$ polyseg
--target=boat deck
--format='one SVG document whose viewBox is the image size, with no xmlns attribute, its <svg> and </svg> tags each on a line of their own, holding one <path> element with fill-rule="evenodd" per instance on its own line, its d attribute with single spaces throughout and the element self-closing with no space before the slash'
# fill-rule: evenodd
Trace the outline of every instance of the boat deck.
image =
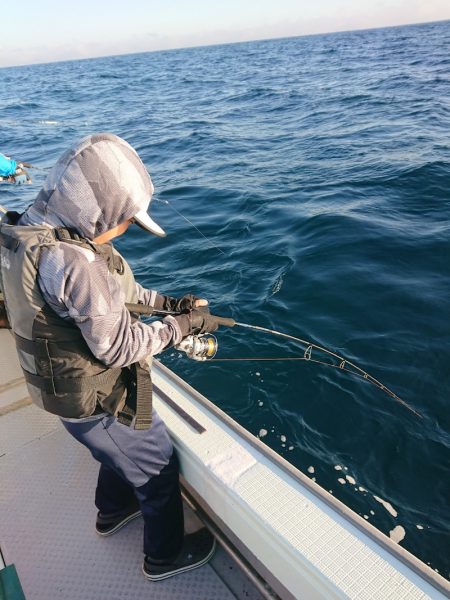
<svg viewBox="0 0 450 600">
<path fill-rule="evenodd" d="M 141 572 L 143 520 L 138 518 L 112 536 L 105 538 L 96 535 L 94 529 L 95 515 L 94 496 L 98 466 L 87 450 L 67 434 L 57 418 L 31 405 L 2 414 L 0 421 L 0 545 L 6 563 L 15 563 L 27 600 L 46 600 L 63 598 L 69 600 L 133 599 L 148 598 L 166 600 L 212 599 L 233 600 L 237 597 L 260 598 L 236 567 L 220 549 L 211 563 L 195 570 L 161 582 L 153 583 L 146 580 Z M 194 531 L 198 526 L 198 521 L 190 509 L 186 509 L 186 528 Z M 227 585 L 223 579 L 224 573 L 229 581 Z"/>
</svg>

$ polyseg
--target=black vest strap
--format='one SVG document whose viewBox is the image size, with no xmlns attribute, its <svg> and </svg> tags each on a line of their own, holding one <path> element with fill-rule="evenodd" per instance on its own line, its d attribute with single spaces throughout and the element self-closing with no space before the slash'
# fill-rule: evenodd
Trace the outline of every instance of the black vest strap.
<svg viewBox="0 0 450 600">
<path fill-rule="evenodd" d="M 134 429 L 141 430 L 149 429 L 152 422 L 152 382 L 150 374 L 148 370 L 140 366 L 139 362 L 129 366 L 131 374 L 131 387 L 128 391 L 126 403 L 122 410 L 118 414 L 118 421 L 125 425 L 130 426 L 135 416 Z"/>
<path fill-rule="evenodd" d="M 123 371 L 119 368 L 117 369 L 109 369 L 102 373 L 93 376 L 77 377 L 44 377 L 29 372 L 23 369 L 25 380 L 32 385 L 40 389 L 49 394 L 56 394 L 77 393 L 94 390 L 105 384 L 114 384 Z"/>
<path fill-rule="evenodd" d="M 62 227 L 59 227 L 52 230 L 56 240 L 68 243 L 72 243 L 91 250 L 97 253 L 97 248 L 95 244 L 86 238 L 83 237 L 74 231 L 70 229 Z"/>
<path fill-rule="evenodd" d="M 53 229 L 56 240 L 64 242 L 70 243 L 89 249 L 102 256 L 106 262 L 109 270 L 112 273 L 117 272 L 122 275 L 124 271 L 124 265 L 121 257 L 115 254 L 114 254 L 112 246 L 110 243 L 100 244 L 95 244 L 91 241 L 81 236 L 71 229 L 61 227 Z"/>
<path fill-rule="evenodd" d="M 32 355 L 37 358 L 50 360 L 49 347 L 64 348 L 64 347 L 70 350 L 73 346 L 74 341 L 75 340 L 82 336 L 80 335 L 71 340 L 63 341 L 60 340 L 56 341 L 40 338 L 35 338 L 33 341 L 22 337 L 17 334 L 13 334 L 16 342 L 16 346 L 19 350 Z"/>
<path fill-rule="evenodd" d="M 150 427 L 152 420 L 152 381 L 149 371 L 143 368 L 137 363 L 135 363 L 137 392 L 136 401 L 136 414 L 135 429 L 147 429 Z"/>
</svg>

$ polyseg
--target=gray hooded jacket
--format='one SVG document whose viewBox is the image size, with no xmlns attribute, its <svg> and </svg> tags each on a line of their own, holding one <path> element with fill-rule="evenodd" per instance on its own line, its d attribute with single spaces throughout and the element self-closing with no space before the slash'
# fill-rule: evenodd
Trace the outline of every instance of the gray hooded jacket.
<svg viewBox="0 0 450 600">
<path fill-rule="evenodd" d="M 0 226 L 1 275 L 7 309 L 25 376 L 33 400 L 45 409 L 62 416 L 80 418 L 102 409 L 115 414 L 119 410 L 125 422 L 129 422 L 132 398 L 137 398 L 142 417 L 135 427 L 143 428 L 150 423 L 149 405 L 143 400 L 151 394 L 150 381 L 141 363 L 165 348 L 180 341 L 183 335 L 178 321 L 184 317 L 169 317 L 149 325 L 133 320 L 124 302 L 140 303 L 162 308 L 167 298 L 137 284 L 128 265 L 110 244 L 95 245 L 93 239 L 147 208 L 153 188 L 149 175 L 137 154 L 126 142 L 109 133 L 87 137 L 63 155 L 52 170 L 36 200 L 19 219 L 11 213 L 7 214 L 9 221 Z M 127 389 L 127 407 L 122 409 Z"/>
<path fill-rule="evenodd" d="M 44 299 L 57 315 L 76 324 L 94 356 L 110 367 L 123 367 L 160 352 L 169 345 L 181 342 L 182 334 L 176 319 L 170 316 L 149 325 L 138 321 L 133 323 L 125 304 L 124 294 L 102 257 L 84 248 L 71 244 L 61 243 L 57 245 L 43 248 L 40 255 L 38 281 Z M 111 134 L 97 134 L 83 139 L 60 158 L 49 174 L 43 188 L 34 202 L 20 219 L 18 225 L 42 225 L 49 228 L 65 227 L 90 240 L 111 229 L 147 207 L 153 190 L 153 185 L 146 169 L 135 150 L 123 140 Z M 135 283 L 137 302 L 157 307 L 163 301 L 158 294 Z"/>
</svg>

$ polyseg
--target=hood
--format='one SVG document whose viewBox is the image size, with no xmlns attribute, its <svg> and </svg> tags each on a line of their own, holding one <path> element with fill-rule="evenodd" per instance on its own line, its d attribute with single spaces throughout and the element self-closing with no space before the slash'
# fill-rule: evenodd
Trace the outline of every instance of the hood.
<svg viewBox="0 0 450 600">
<path fill-rule="evenodd" d="M 88 135 L 63 154 L 51 170 L 41 190 L 33 204 L 29 208 L 21 221 L 36 224 L 46 224 L 53 227 L 64 226 L 76 231 L 80 235 L 91 240 L 126 220 L 147 212 L 154 188 L 150 177 L 143 163 L 137 153 L 126 141 L 115 135 L 107 133 Z"/>
</svg>

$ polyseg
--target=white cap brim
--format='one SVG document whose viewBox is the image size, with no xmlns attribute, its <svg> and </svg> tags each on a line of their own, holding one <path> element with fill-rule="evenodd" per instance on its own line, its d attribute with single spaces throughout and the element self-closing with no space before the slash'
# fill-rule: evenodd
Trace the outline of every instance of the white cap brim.
<svg viewBox="0 0 450 600">
<path fill-rule="evenodd" d="M 160 237 L 165 237 L 166 235 L 165 231 L 158 225 L 152 220 L 146 211 L 139 211 L 134 217 L 135 222 L 144 229 Z"/>
</svg>

